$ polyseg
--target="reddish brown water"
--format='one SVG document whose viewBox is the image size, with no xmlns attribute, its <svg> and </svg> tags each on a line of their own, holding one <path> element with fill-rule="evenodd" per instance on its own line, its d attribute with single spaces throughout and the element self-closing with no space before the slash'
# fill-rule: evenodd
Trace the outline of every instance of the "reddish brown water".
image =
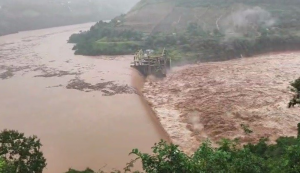
<svg viewBox="0 0 300 173">
<path fill-rule="evenodd" d="M 210 139 L 216 147 L 217 142 L 225 138 L 232 139 L 239 139 L 240 144 L 245 144 L 249 142 L 257 142 L 262 138 L 268 137 L 269 141 L 273 142 L 281 136 L 297 136 L 297 123 L 300 122 L 300 107 L 288 108 L 288 103 L 295 93 L 291 92 L 290 82 L 299 78 L 300 70 L 300 52 L 284 52 L 259 55 L 255 57 L 235 59 L 230 61 L 202 63 L 174 68 L 172 70 L 164 80 L 153 80 L 149 79 L 145 84 L 143 91 L 145 98 L 151 103 L 152 107 L 161 121 L 161 123 L 169 134 L 173 143 L 177 144 L 185 151 L 192 154 L 204 140 Z M 250 136 L 246 134 L 240 124 L 248 125 L 253 132 Z"/>
<path fill-rule="evenodd" d="M 88 92 L 72 89 L 67 89 L 66 86 L 74 79 L 79 79 L 92 85 L 103 82 L 112 81 L 115 85 L 131 87 L 133 82 L 137 87 L 142 85 L 143 81 L 139 75 L 129 67 L 133 56 L 123 56 L 114 58 L 77 56 L 73 55 L 72 45 L 67 43 L 68 38 L 72 33 L 88 29 L 92 24 L 79 25 L 24 32 L 12 35 L 0 37 L 0 129 L 16 129 L 28 135 L 36 135 L 40 138 L 43 145 L 43 149 L 48 165 L 44 172 L 49 173 L 57 173 L 66 171 L 70 168 L 83 169 L 87 167 L 98 169 L 106 165 L 106 169 L 117 168 L 123 168 L 126 162 L 130 160 L 128 153 L 134 148 L 138 148 L 144 151 L 148 152 L 153 144 L 166 137 L 153 116 L 137 94 L 111 91 L 111 96 L 104 96 L 104 91 L 94 90 Z"/>
</svg>

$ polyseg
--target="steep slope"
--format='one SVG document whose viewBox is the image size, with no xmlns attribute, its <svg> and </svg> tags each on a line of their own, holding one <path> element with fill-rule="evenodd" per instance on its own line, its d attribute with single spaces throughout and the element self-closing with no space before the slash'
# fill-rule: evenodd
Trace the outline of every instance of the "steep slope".
<svg viewBox="0 0 300 173">
<path fill-rule="evenodd" d="M 223 29 L 227 29 L 228 25 L 228 17 L 238 11 L 240 12 L 255 7 L 259 7 L 265 10 L 272 15 L 273 18 L 276 19 L 277 25 L 284 25 L 287 27 L 299 27 L 300 1 L 294 0 L 286 0 L 288 1 L 280 0 L 210 0 L 212 1 L 204 0 L 141 0 L 126 16 L 124 26 L 130 27 L 147 32 L 151 31 L 156 32 L 178 31 L 183 30 L 191 23 L 198 23 L 204 30 Z M 234 19 L 238 21 L 242 19 Z"/>
<path fill-rule="evenodd" d="M 275 51 L 298 50 L 300 43 L 300 1 L 296 0 L 289 0 L 285 1 L 281 0 L 142 0 L 125 15 L 118 16 L 109 23 L 103 22 L 99 22 L 88 31 L 78 34 L 74 34 L 70 39 L 71 43 L 76 43 L 74 49 L 76 54 L 91 55 L 120 54 L 132 54 L 139 49 L 152 49 L 158 52 L 165 48 L 169 51 L 169 55 L 175 63 L 191 63 L 199 61 L 217 61 L 250 56 Z"/>
<path fill-rule="evenodd" d="M 145 32 L 152 32 L 155 26 L 159 25 L 160 22 L 164 21 L 167 16 L 172 12 L 173 8 L 174 7 L 172 3 L 166 2 L 162 2 L 160 3 L 150 3 L 142 4 L 140 3 L 132 10 L 126 15 L 125 20 L 124 27 L 128 27 Z"/>
</svg>

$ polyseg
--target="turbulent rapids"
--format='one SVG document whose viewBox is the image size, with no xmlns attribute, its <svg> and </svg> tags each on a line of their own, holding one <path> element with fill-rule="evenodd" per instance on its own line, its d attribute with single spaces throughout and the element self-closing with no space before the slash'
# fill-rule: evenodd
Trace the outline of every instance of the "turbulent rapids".
<svg viewBox="0 0 300 173">
<path fill-rule="evenodd" d="M 297 124 L 300 120 L 299 107 L 288 109 L 287 105 L 293 94 L 290 90 L 289 86 L 290 82 L 298 78 L 300 73 L 300 52 L 291 53 L 269 54 L 252 58 L 245 58 L 223 62 L 203 63 L 192 65 L 188 65 L 174 70 L 163 80 L 148 80 L 144 87 L 144 95 L 156 113 L 162 124 L 175 144 L 179 144 L 185 151 L 190 152 L 199 146 L 200 143 L 207 139 L 216 142 L 223 138 L 240 138 L 241 143 L 251 142 L 255 142 L 262 137 L 269 137 L 272 142 L 279 136 L 295 136 L 297 132 L 296 128 Z M 249 127 L 254 133 L 250 135 L 246 135 L 241 127 L 241 124 L 249 125 Z"/>
</svg>

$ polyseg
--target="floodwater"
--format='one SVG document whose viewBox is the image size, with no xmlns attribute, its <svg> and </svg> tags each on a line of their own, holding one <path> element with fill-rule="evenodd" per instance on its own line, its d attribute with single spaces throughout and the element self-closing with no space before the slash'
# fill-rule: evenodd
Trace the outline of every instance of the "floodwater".
<svg viewBox="0 0 300 173">
<path fill-rule="evenodd" d="M 179 145 L 183 151 L 191 154 L 198 148 L 200 144 L 208 139 L 211 141 L 213 146 L 217 146 L 218 142 L 224 138 L 233 140 L 239 139 L 240 144 L 254 143 L 258 142 L 261 138 L 268 138 L 269 142 L 273 142 L 281 136 L 297 136 L 297 124 L 300 120 L 299 107 L 292 108 L 288 108 L 288 104 L 295 93 L 291 92 L 290 82 L 299 78 L 300 70 L 300 52 L 288 52 L 268 53 L 254 57 L 234 59 L 228 61 L 201 63 L 190 65 L 186 65 L 175 69 L 163 80 L 146 82 L 143 90 L 143 94 L 159 117 L 162 125 L 171 137 L 173 143 Z M 248 136 L 241 127 L 241 124 L 247 125 L 254 132 Z"/>
<path fill-rule="evenodd" d="M 116 58 L 75 56 L 72 50 L 73 44 L 67 44 L 68 37 L 73 33 L 88 29 L 92 24 L 85 24 L 23 32 L 0 37 L 0 130 L 7 129 L 15 129 L 28 135 L 36 135 L 40 138 L 43 145 L 42 149 L 47 160 L 47 166 L 44 172 L 49 173 L 55 173 L 66 172 L 69 168 L 82 169 L 89 167 L 93 169 L 103 169 L 123 168 L 130 159 L 128 153 L 134 148 L 138 148 L 143 151 L 150 152 L 152 145 L 162 139 L 168 139 L 148 107 L 136 93 L 134 87 L 139 87 L 143 85 L 143 80 L 135 71 L 130 68 L 130 62 L 133 56 L 121 56 Z"/>
</svg>

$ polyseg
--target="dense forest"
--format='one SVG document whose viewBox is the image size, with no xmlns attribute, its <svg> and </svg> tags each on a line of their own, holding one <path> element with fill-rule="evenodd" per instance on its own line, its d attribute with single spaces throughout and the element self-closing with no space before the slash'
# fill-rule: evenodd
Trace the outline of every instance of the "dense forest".
<svg viewBox="0 0 300 173">
<path fill-rule="evenodd" d="M 78 43 L 74 46 L 75 54 L 92 55 L 106 54 L 111 55 L 125 54 L 129 54 L 135 51 L 140 47 L 143 36 L 141 32 L 124 29 L 126 30 L 121 29 L 121 30 L 116 27 L 118 24 L 118 20 L 115 19 L 108 23 L 101 21 L 95 25 L 91 27 L 91 29 L 87 32 L 82 32 L 78 34 L 74 34 L 70 37 L 69 42 L 72 43 Z"/>
<path fill-rule="evenodd" d="M 38 29 L 58 26 L 82 23 L 89 22 L 96 22 L 102 20 L 110 19 L 127 11 L 132 7 L 137 0 L 131 0 L 125 5 L 121 3 L 123 1 L 117 0 L 110 1 L 108 0 L 0 0 L 0 35 L 8 34 L 26 30 Z"/>
<path fill-rule="evenodd" d="M 292 0 L 287 1 L 279 0 L 262 0 L 264 1 L 252 0 L 248 1 L 244 0 L 233 1 L 215 0 L 208 1 L 204 0 L 189 0 L 185 1 L 181 0 L 172 1 L 162 0 L 158 1 L 150 0 L 143 0 L 138 3 L 128 14 L 117 17 L 110 23 L 99 22 L 88 31 L 71 36 L 69 42 L 76 43 L 75 50 L 75 54 L 90 55 L 100 55 L 107 54 L 111 55 L 122 54 L 131 54 L 140 49 L 152 49 L 159 51 L 165 47 L 169 50 L 170 54 L 175 61 L 204 61 L 225 60 L 238 57 L 245 57 L 267 52 L 277 51 L 294 50 L 300 46 L 300 35 L 299 31 L 300 27 L 300 1 Z M 171 12 L 155 16 L 158 10 L 163 10 L 167 5 Z M 131 37 L 120 38 L 118 34 L 131 30 Z M 106 34 L 107 27 L 114 32 Z"/>
</svg>

